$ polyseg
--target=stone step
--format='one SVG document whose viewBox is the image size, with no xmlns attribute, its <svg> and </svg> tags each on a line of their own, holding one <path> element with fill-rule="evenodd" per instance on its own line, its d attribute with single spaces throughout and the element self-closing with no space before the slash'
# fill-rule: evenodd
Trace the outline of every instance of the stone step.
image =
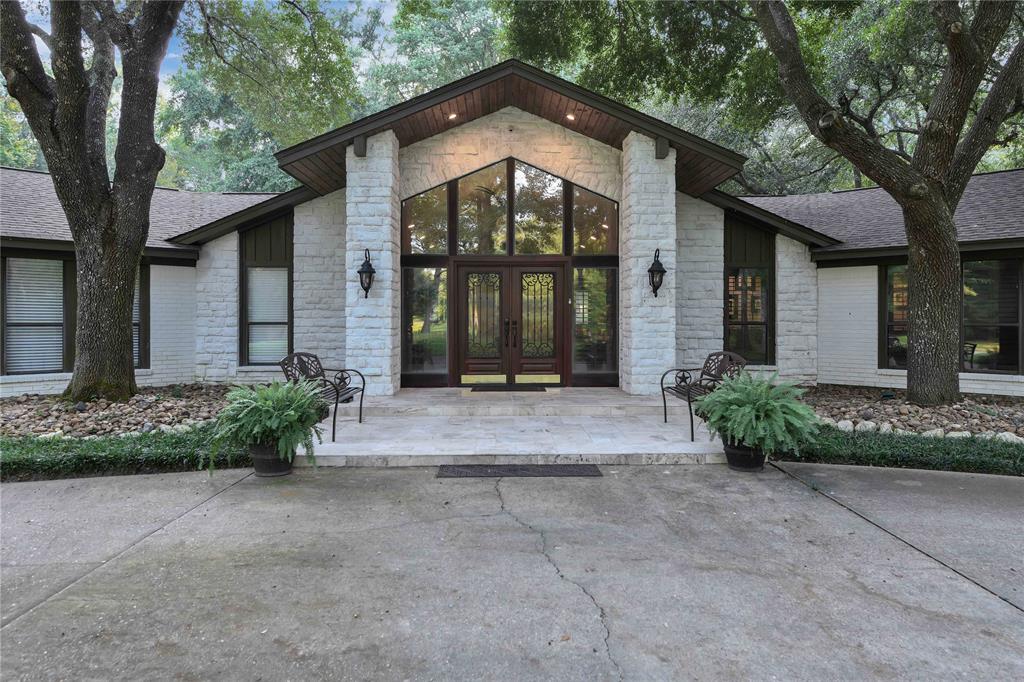
<svg viewBox="0 0 1024 682">
<path fill-rule="evenodd" d="M 441 416 L 367 416 L 361 425 L 352 417 L 339 417 L 336 441 L 330 442 L 330 421 L 322 423 L 325 441 L 316 447 L 317 460 L 323 466 L 432 466 L 455 463 L 589 463 L 613 465 L 638 464 L 696 464 L 722 461 L 722 443 L 711 439 L 705 427 L 699 422 L 695 442 L 690 442 L 688 420 L 685 414 L 673 423 L 664 424 L 659 415 L 601 416 L 477 416 L 473 415 Z"/>
<path fill-rule="evenodd" d="M 572 416 L 615 417 L 641 416 L 662 419 L 664 410 L 661 404 L 575 404 L 556 401 L 545 402 L 496 404 L 491 402 L 475 402 L 471 400 L 458 404 L 426 404 L 415 405 L 374 402 L 374 396 L 366 397 L 363 408 L 364 417 L 372 416 L 387 417 L 449 417 L 454 416 L 477 417 L 505 417 L 528 416 L 547 417 Z M 688 410 L 685 402 L 673 399 L 668 406 L 669 421 L 678 416 L 688 420 Z M 338 417 L 358 417 L 358 403 L 338 405 Z"/>
<path fill-rule="evenodd" d="M 325 447 L 317 449 L 316 465 L 332 467 L 429 467 L 451 464 L 589 464 L 629 466 L 636 465 L 672 465 L 721 464 L 725 462 L 724 454 L 719 449 L 703 453 L 598 453 L 582 455 L 555 454 L 543 455 L 511 454 L 495 454 L 485 455 L 475 454 L 413 455 L 338 454 L 322 453 Z M 303 455 L 295 459 L 295 466 L 310 466 Z"/>
</svg>

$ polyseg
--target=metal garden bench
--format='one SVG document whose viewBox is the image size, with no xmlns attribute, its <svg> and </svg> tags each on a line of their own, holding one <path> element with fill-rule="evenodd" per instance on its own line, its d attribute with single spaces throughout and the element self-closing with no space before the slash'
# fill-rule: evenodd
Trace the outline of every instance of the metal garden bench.
<svg viewBox="0 0 1024 682">
<path fill-rule="evenodd" d="M 303 352 L 297 352 L 287 356 L 279 363 L 288 381 L 308 380 L 319 385 L 323 399 L 329 402 L 334 401 L 334 411 L 332 423 L 332 441 L 335 440 L 337 413 L 339 403 L 350 403 L 358 394 L 359 398 L 358 422 L 362 423 L 363 399 L 365 388 L 365 378 L 359 371 L 352 369 L 328 369 L 323 367 L 317 355 Z M 352 383 L 355 377 L 359 377 L 360 385 L 356 386 Z"/>
<path fill-rule="evenodd" d="M 745 366 L 747 361 L 736 353 L 723 351 L 709 354 L 701 368 L 677 368 L 666 371 L 661 378 L 661 388 L 663 400 L 664 420 L 667 424 L 667 396 L 670 394 L 677 398 L 687 401 L 690 416 L 691 442 L 695 437 L 693 406 L 693 400 L 714 391 L 721 383 L 724 377 L 737 375 Z M 666 378 L 674 373 L 674 377 L 670 384 L 666 385 Z"/>
</svg>

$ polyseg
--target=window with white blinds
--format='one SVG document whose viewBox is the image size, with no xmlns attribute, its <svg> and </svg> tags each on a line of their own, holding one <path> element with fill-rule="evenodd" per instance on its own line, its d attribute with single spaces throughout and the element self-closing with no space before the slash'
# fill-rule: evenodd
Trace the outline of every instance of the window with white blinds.
<svg viewBox="0 0 1024 682">
<path fill-rule="evenodd" d="M 260 267 L 249 267 L 246 272 L 247 292 L 246 310 L 247 316 L 248 362 L 252 364 L 275 364 L 288 354 L 288 268 Z"/>
<path fill-rule="evenodd" d="M 141 274 L 137 272 L 135 280 L 133 298 L 132 321 L 132 346 L 134 365 L 137 369 L 142 366 L 141 322 L 141 285 L 140 287 Z"/>
<path fill-rule="evenodd" d="M 6 262 L 4 288 L 4 367 L 7 374 L 58 372 L 64 370 L 64 312 L 63 261 L 28 258 L 7 258 Z"/>
</svg>

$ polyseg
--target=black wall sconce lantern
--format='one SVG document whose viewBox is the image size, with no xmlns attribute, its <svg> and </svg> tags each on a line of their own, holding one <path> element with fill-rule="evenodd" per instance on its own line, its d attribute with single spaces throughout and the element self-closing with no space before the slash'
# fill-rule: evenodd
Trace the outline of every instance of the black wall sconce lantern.
<svg viewBox="0 0 1024 682">
<path fill-rule="evenodd" d="M 364 292 L 364 298 L 368 298 L 368 294 L 373 282 L 375 271 L 371 263 L 368 249 L 365 249 L 365 259 L 358 271 L 360 285 Z"/>
<path fill-rule="evenodd" d="M 662 285 L 666 269 L 660 261 L 660 249 L 656 249 L 653 263 L 648 270 L 650 283 L 655 297 L 658 297 L 658 291 Z"/>
</svg>

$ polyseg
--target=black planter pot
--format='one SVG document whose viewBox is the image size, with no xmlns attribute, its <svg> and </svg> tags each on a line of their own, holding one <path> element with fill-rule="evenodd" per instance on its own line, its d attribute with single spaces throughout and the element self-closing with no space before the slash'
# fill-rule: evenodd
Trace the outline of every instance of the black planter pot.
<svg viewBox="0 0 1024 682">
<path fill-rule="evenodd" d="M 280 457 L 275 446 L 253 445 L 248 448 L 253 462 L 255 475 L 259 477 L 274 477 L 288 475 L 292 470 L 292 462 Z"/>
<path fill-rule="evenodd" d="M 726 444 L 724 446 L 728 466 L 731 470 L 750 472 L 758 472 L 763 470 L 766 458 L 763 451 L 743 445 Z"/>
</svg>

